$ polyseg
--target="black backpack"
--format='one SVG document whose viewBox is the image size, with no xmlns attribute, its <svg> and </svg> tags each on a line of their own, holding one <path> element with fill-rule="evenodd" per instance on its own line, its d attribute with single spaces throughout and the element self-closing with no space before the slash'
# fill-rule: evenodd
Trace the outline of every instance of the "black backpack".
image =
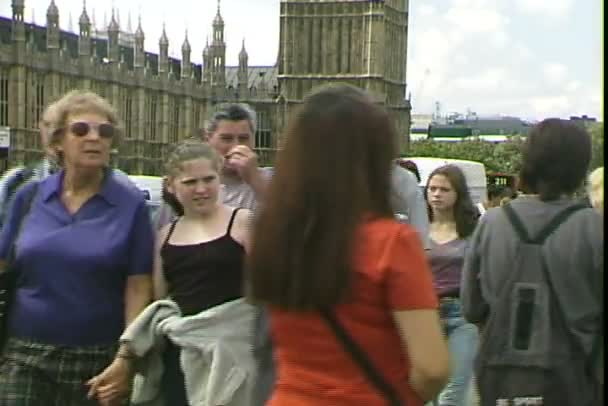
<svg viewBox="0 0 608 406">
<path fill-rule="evenodd" d="M 532 405 L 589 406 L 597 404 L 598 382 L 591 365 L 592 360 L 586 357 L 579 342 L 569 329 L 552 281 L 552 276 L 542 251 L 543 245 L 548 237 L 575 212 L 586 207 L 579 205 L 570 206 L 559 213 L 535 236 L 531 238 L 522 222 L 508 203 L 503 210 L 520 239 L 512 267 L 496 294 L 493 307 L 483 331 L 475 366 L 481 406 L 497 406 Z"/>
<path fill-rule="evenodd" d="M 3 210 L 0 210 L 0 227 L 4 224 L 6 213 L 7 215 L 8 208 L 11 204 L 15 194 L 18 189 L 25 184 L 31 180 L 35 174 L 34 168 L 30 166 L 27 166 L 17 171 L 13 176 L 8 179 L 5 186 L 5 190 L 4 201 L 0 203 L 4 207 Z"/>
</svg>

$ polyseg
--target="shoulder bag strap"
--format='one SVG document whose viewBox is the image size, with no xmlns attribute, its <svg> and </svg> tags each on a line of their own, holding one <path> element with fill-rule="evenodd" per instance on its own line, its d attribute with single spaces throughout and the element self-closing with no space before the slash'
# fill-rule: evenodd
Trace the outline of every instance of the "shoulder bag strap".
<svg viewBox="0 0 608 406">
<path fill-rule="evenodd" d="M 389 402 L 390 406 L 405 406 L 395 389 L 389 384 L 373 365 L 365 353 L 355 342 L 342 325 L 337 319 L 334 313 L 330 310 L 322 310 L 321 315 L 331 328 L 333 332 L 342 345 L 345 350 L 352 358 L 365 374 L 368 380 Z"/>
</svg>

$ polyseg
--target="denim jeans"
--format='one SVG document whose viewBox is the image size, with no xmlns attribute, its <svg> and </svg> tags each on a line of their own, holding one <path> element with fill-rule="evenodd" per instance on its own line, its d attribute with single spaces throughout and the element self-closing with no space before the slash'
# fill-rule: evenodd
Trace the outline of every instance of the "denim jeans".
<svg viewBox="0 0 608 406">
<path fill-rule="evenodd" d="M 440 314 L 446 336 L 448 340 L 448 345 L 450 356 L 451 375 L 447 385 L 438 397 L 435 404 L 439 406 L 467 406 L 471 405 L 471 383 L 473 375 L 473 365 L 478 346 L 478 330 L 476 326 L 466 321 L 462 315 L 461 304 L 459 299 L 442 299 L 440 305 Z"/>
</svg>

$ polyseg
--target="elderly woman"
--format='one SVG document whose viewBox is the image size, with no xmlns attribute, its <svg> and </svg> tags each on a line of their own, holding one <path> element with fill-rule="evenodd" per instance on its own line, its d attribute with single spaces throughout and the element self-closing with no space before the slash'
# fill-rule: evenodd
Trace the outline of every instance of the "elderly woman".
<svg viewBox="0 0 608 406">
<path fill-rule="evenodd" d="M 113 171 L 108 168 L 111 148 L 118 138 L 118 116 L 108 102 L 94 93 L 73 90 L 58 101 L 50 123 L 50 148 L 54 149 L 62 170 L 41 181 L 28 184 L 18 191 L 0 238 L 0 258 L 7 260 L 11 247 L 15 246 L 14 265 L 20 274 L 8 322 L 8 337 L 0 359 L 0 405 L 65 405 L 108 404 L 117 400 L 115 394 L 122 391 L 98 380 L 89 381 L 116 357 L 125 356 L 117 346 L 118 339 L 125 326 L 148 304 L 151 297 L 151 278 L 153 251 L 153 233 L 142 195 L 134 188 L 116 179 Z M 29 212 L 22 219 L 19 214 L 31 196 Z M 87 383 L 96 389 L 89 392 Z"/>
</svg>

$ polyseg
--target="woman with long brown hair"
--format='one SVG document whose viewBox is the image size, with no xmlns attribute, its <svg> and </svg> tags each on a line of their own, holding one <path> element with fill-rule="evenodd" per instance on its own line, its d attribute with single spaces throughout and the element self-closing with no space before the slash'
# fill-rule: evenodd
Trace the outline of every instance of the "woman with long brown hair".
<svg viewBox="0 0 608 406">
<path fill-rule="evenodd" d="M 460 168 L 454 165 L 445 165 L 434 170 L 429 176 L 425 190 L 425 196 L 429 208 L 430 232 L 430 249 L 428 253 L 436 292 L 439 298 L 441 318 L 450 351 L 452 372 L 450 379 L 436 401 L 437 406 L 463 406 L 467 404 L 467 394 L 473 375 L 473 361 L 476 353 L 478 341 L 478 331 L 476 326 L 466 321 L 462 313 L 460 297 L 462 268 L 470 237 L 474 230 L 477 222 L 477 214 L 472 202 L 464 174 Z"/>
<path fill-rule="evenodd" d="M 278 375 L 270 405 L 384 405 L 388 398 L 392 404 L 421 405 L 441 391 L 448 374 L 447 347 L 441 333 L 432 279 L 420 241 L 415 230 L 394 220 L 390 202 L 390 177 L 397 135 L 387 113 L 359 89 L 344 85 L 323 88 L 307 97 L 291 121 L 283 150 L 279 154 L 274 177 L 254 231 L 248 266 L 249 295 L 255 302 L 269 306 Z M 355 346 L 369 363 L 365 368 L 353 354 Z M 369 377 L 375 371 L 376 379 Z"/>
</svg>

